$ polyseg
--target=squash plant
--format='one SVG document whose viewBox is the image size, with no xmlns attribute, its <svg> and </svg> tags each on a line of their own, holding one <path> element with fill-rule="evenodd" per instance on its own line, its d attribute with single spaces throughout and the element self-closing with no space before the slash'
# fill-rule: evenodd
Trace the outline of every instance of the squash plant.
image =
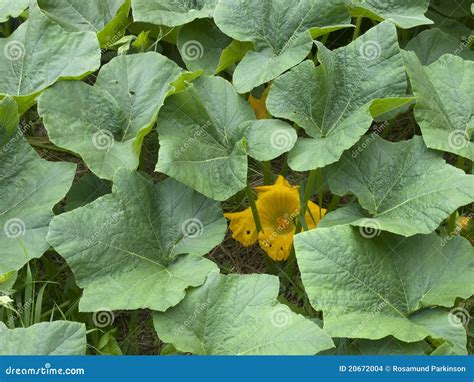
<svg viewBox="0 0 474 382">
<path fill-rule="evenodd" d="M 89 0 L 0 0 L 0 354 L 303 354 L 471 354 L 474 343 L 474 256 L 473 243 L 474 161 L 474 28 L 472 1 L 444 2 L 432 0 Z M 145 348 L 138 339 L 141 332 L 150 338 Z"/>
</svg>

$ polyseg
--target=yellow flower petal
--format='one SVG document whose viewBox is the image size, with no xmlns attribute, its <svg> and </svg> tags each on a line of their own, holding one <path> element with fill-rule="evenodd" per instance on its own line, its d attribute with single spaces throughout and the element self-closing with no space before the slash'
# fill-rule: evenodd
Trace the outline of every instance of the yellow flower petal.
<svg viewBox="0 0 474 382">
<path fill-rule="evenodd" d="M 308 227 L 308 229 L 312 229 L 316 227 L 322 217 L 326 214 L 327 210 L 323 208 L 320 208 L 318 205 L 311 201 L 309 201 L 305 215 L 305 220 Z"/>
<path fill-rule="evenodd" d="M 293 227 L 293 231 L 285 234 L 276 234 L 273 230 L 273 232 L 268 231 L 260 232 L 258 236 L 259 238 L 259 243 L 260 247 L 264 250 L 269 257 L 276 261 L 283 261 L 287 259 L 290 255 L 293 242 L 294 230 Z"/>
<path fill-rule="evenodd" d="M 224 214 L 225 218 L 229 219 L 230 223 L 229 227 L 232 232 L 232 237 L 236 240 L 242 244 L 247 247 L 252 245 L 256 243 L 258 237 L 255 222 L 253 218 L 252 212 L 250 207 L 243 211 L 232 213 L 228 213 Z"/>
</svg>

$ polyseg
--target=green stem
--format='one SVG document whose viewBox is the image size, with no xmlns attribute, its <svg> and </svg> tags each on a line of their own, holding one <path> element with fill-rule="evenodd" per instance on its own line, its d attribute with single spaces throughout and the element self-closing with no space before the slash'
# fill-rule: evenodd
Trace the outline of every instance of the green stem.
<svg viewBox="0 0 474 382">
<path fill-rule="evenodd" d="M 247 197 L 248 198 L 252 213 L 256 225 L 257 231 L 257 232 L 261 232 L 262 231 L 261 222 L 258 213 L 253 192 L 248 184 L 247 185 L 245 189 Z"/>
<path fill-rule="evenodd" d="M 354 40 L 359 36 L 361 28 L 363 18 L 361 17 L 357 17 L 356 20 L 356 25 L 353 34 L 352 40 Z"/>
<path fill-rule="evenodd" d="M 273 184 L 274 180 L 274 175 L 272 171 L 272 166 L 270 161 L 263 161 L 262 163 L 264 175 L 264 184 L 267 185 Z"/>
<path fill-rule="evenodd" d="M 281 176 L 286 177 L 289 171 L 288 158 L 288 154 L 285 154 L 284 162 L 281 170 L 280 173 Z"/>
<path fill-rule="evenodd" d="M 65 153 L 79 158 L 80 157 L 76 154 L 70 151 L 56 146 L 44 144 L 40 143 L 33 139 L 29 138 L 28 137 L 28 142 L 31 146 L 39 148 L 62 153 Z"/>
<path fill-rule="evenodd" d="M 301 231 L 302 225 L 301 221 L 304 221 L 305 213 L 306 213 L 307 205 L 309 200 L 312 195 L 312 191 L 317 174 L 318 170 L 316 169 L 310 171 L 307 182 L 305 187 L 305 191 L 302 204 L 301 205 L 300 221 L 299 220 L 296 226 L 295 233 L 295 234 L 299 233 Z"/>
<path fill-rule="evenodd" d="M 448 221 L 448 229 L 447 227 L 448 235 L 449 235 L 455 232 L 457 215 L 457 211 L 456 209 L 451 215 Z"/>
<path fill-rule="evenodd" d="M 337 195 L 334 195 L 332 198 L 330 203 L 328 207 L 328 212 L 332 211 L 336 208 L 342 197 Z"/>
<path fill-rule="evenodd" d="M 321 213 L 323 204 L 324 188 L 324 182 L 322 168 L 318 168 L 320 169 L 317 169 L 317 174 L 316 178 L 318 194 L 319 212 L 319 218 L 321 221 L 322 217 Z"/>
</svg>

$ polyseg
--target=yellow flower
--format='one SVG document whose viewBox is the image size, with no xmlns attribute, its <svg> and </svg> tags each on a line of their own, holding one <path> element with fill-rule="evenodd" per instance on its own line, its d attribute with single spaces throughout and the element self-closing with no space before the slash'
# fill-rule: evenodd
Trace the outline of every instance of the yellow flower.
<svg viewBox="0 0 474 382">
<path fill-rule="evenodd" d="M 233 238 L 241 243 L 245 246 L 249 246 L 253 244 L 258 240 L 260 246 L 267 254 L 271 258 L 278 261 L 286 260 L 290 254 L 296 227 L 295 221 L 300 213 L 300 197 L 298 187 L 290 184 L 281 176 L 278 177 L 274 185 L 257 187 L 258 199 L 257 197 L 256 205 L 262 227 L 262 231 L 257 234 L 256 225 L 250 207 L 243 211 L 235 213 L 230 213 L 223 215 L 229 220 Z M 305 219 L 308 229 L 315 228 L 320 219 L 327 211 L 309 200 L 305 215 Z"/>
</svg>

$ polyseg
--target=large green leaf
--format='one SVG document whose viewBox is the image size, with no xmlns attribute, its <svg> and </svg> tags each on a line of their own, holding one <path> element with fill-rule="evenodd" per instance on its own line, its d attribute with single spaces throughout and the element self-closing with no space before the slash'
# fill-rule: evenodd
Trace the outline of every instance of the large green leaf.
<svg viewBox="0 0 474 382">
<path fill-rule="evenodd" d="M 354 204 L 328 214 L 320 224 L 326 226 L 349 223 L 353 225 L 375 230 L 385 230 L 405 236 L 410 236 L 419 233 L 427 234 L 435 230 L 443 220 L 459 207 L 474 201 L 474 176 L 465 174 L 462 170 L 446 164 L 440 153 L 427 149 L 421 138 L 417 136 L 410 140 L 397 143 L 387 142 L 375 135 L 371 135 L 359 142 L 351 151 L 344 154 L 339 162 L 329 168 L 329 186 L 334 193 L 341 195 L 351 192 L 356 195 L 362 208 Z"/>
<path fill-rule="evenodd" d="M 87 205 L 56 217 L 51 223 L 48 239 L 58 253 L 64 257 L 74 273 L 78 285 L 85 289 L 80 304 L 81 311 L 87 311 L 148 308 L 161 311 L 177 304 L 184 296 L 186 287 L 201 285 L 209 273 L 216 269 L 215 263 L 201 257 L 222 241 L 226 230 L 226 223 L 219 205 L 177 182 L 170 179 L 154 185 L 149 177 L 122 168 L 115 176 L 112 194 L 104 196 Z"/>
<path fill-rule="evenodd" d="M 210 18 L 213 14 L 218 0 L 132 0 L 132 8 L 135 21 L 147 22 L 153 24 L 169 26 L 171 27 L 186 24 L 198 18 Z"/>
<path fill-rule="evenodd" d="M 49 17 L 66 30 L 71 31 L 92 31 L 97 34 L 102 46 L 109 45 L 118 41 L 123 35 L 128 22 L 128 15 L 130 8 L 130 0 L 90 0 L 86 1 L 82 0 L 38 0 L 38 5 L 45 13 Z"/>
<path fill-rule="evenodd" d="M 434 22 L 425 16 L 426 11 L 427 12 L 430 0 L 351 0 L 352 15 L 359 17 L 368 17 L 377 20 L 388 20 L 393 22 L 401 28 L 407 29 L 422 25 L 431 24 Z"/>
<path fill-rule="evenodd" d="M 86 328 L 84 324 L 76 322 L 60 321 L 39 323 L 27 328 L 18 328 L 10 330 L 0 321 L 0 355 L 84 355 L 86 351 Z"/>
<path fill-rule="evenodd" d="M 203 70 L 205 74 L 210 75 L 215 74 L 221 61 L 221 56 L 223 52 L 231 43 L 232 39 L 227 36 L 220 31 L 211 20 L 205 19 L 201 19 L 193 22 L 182 27 L 178 36 L 177 45 L 182 58 L 185 63 L 187 68 L 192 71 Z"/>
<path fill-rule="evenodd" d="M 99 44 L 94 33 L 90 32 L 67 32 L 41 12 L 33 0 L 30 5 L 30 16 L 27 21 L 20 25 L 8 38 L 0 39 L 0 56 L 0 97 L 4 95 L 10 95 L 22 103 L 21 111 L 27 109 L 34 101 L 35 95 L 62 78 L 80 78 L 97 69 L 100 64 L 100 53 Z"/>
<path fill-rule="evenodd" d="M 279 287 L 278 278 L 268 275 L 223 275 L 213 272 L 202 287 L 190 291 L 181 303 L 165 312 L 154 314 L 154 325 L 160 339 L 173 344 L 180 351 L 198 354 L 231 354 L 235 355 L 266 354 L 300 354 L 311 355 L 333 347 L 330 337 L 314 323 L 300 315 L 293 313 L 287 306 L 277 302 Z"/>
<path fill-rule="evenodd" d="M 23 135 L 25 127 L 18 129 L 19 120 L 16 103 L 10 96 L 0 102 L 0 241 L 0 275 L 18 270 L 31 259 L 39 257 L 49 248 L 46 238 L 49 224 L 53 216 L 52 209 L 66 194 L 73 180 L 76 166 L 70 163 L 54 163 L 41 159 L 38 155 L 29 145 Z"/>
<path fill-rule="evenodd" d="M 282 0 L 220 0 L 217 5 L 214 16 L 217 26 L 226 34 L 239 41 L 251 41 L 255 47 L 255 51 L 248 52 L 236 69 L 233 78 L 235 87 L 239 93 L 248 92 L 255 87 L 271 80 L 305 59 L 313 45 L 313 38 L 331 31 L 350 26 L 350 17 L 343 0 L 296 0 L 292 1 Z"/>
<path fill-rule="evenodd" d="M 11 17 L 19 17 L 28 6 L 29 0 L 0 0 L 0 23 L 7 21 Z"/>
<path fill-rule="evenodd" d="M 405 65 L 411 82 L 413 91 L 417 99 L 415 110 L 415 117 L 421 128 L 424 141 L 428 147 L 457 154 L 465 157 L 474 160 L 474 144 L 472 140 L 474 135 L 474 63 L 449 54 L 443 56 L 429 66 L 423 66 L 413 52 L 404 52 Z"/>
<path fill-rule="evenodd" d="M 175 91 L 174 83 L 185 73 L 172 61 L 157 53 L 151 52 L 127 56 L 119 56 L 102 67 L 94 86 L 75 81 L 64 81 L 47 90 L 38 100 L 38 109 L 52 142 L 81 155 L 85 162 L 95 174 L 102 178 L 111 179 L 118 168 L 137 169 L 143 138 L 148 134 L 156 120 L 158 112 L 167 95 Z"/>
<path fill-rule="evenodd" d="M 275 120 L 257 121 L 254 113 L 249 104 L 237 94 L 229 82 L 219 77 L 201 77 L 185 90 L 168 98 L 159 114 L 158 129 L 160 148 L 156 170 L 167 174 L 210 198 L 224 201 L 245 187 L 247 179 L 247 151 L 256 156 L 264 156 L 268 161 L 292 148 L 295 132 L 286 123 Z M 266 145 L 262 144 L 266 140 Z"/>
<path fill-rule="evenodd" d="M 272 115 L 293 121 L 300 125 L 311 138 L 300 138 L 289 156 L 289 166 L 295 170 L 302 171 L 323 167 L 338 160 L 344 151 L 352 147 L 368 129 L 373 121 L 369 108 L 374 100 L 405 95 L 407 84 L 395 28 L 391 23 L 385 22 L 373 28 L 350 44 L 331 52 L 321 44 L 317 43 L 319 49 L 318 58 L 322 65 L 315 67 L 312 61 L 305 61 L 273 82 L 267 102 L 267 106 Z M 379 101 L 379 109 L 384 103 L 390 106 L 394 99 Z"/>
<path fill-rule="evenodd" d="M 357 228 L 346 226 L 322 228 L 295 235 L 295 251 L 304 286 L 314 308 L 324 312 L 324 329 L 333 337 L 379 339 L 391 335 L 405 342 L 419 341 L 428 336 L 450 340 L 453 336 L 447 332 L 454 327 L 447 310 L 432 307 L 438 306 L 451 307 L 457 297 L 467 298 L 474 294 L 474 250 L 466 239 L 454 237 L 446 243 L 435 234 L 406 238 L 386 233 L 368 240 Z"/>
<path fill-rule="evenodd" d="M 436 61 L 443 55 L 448 53 L 456 55 L 467 60 L 474 60 L 474 51 L 470 50 L 466 44 L 454 36 L 438 28 L 433 28 L 422 32 L 410 41 L 404 48 L 406 50 L 415 52 L 422 65 L 428 65 Z"/>
</svg>

